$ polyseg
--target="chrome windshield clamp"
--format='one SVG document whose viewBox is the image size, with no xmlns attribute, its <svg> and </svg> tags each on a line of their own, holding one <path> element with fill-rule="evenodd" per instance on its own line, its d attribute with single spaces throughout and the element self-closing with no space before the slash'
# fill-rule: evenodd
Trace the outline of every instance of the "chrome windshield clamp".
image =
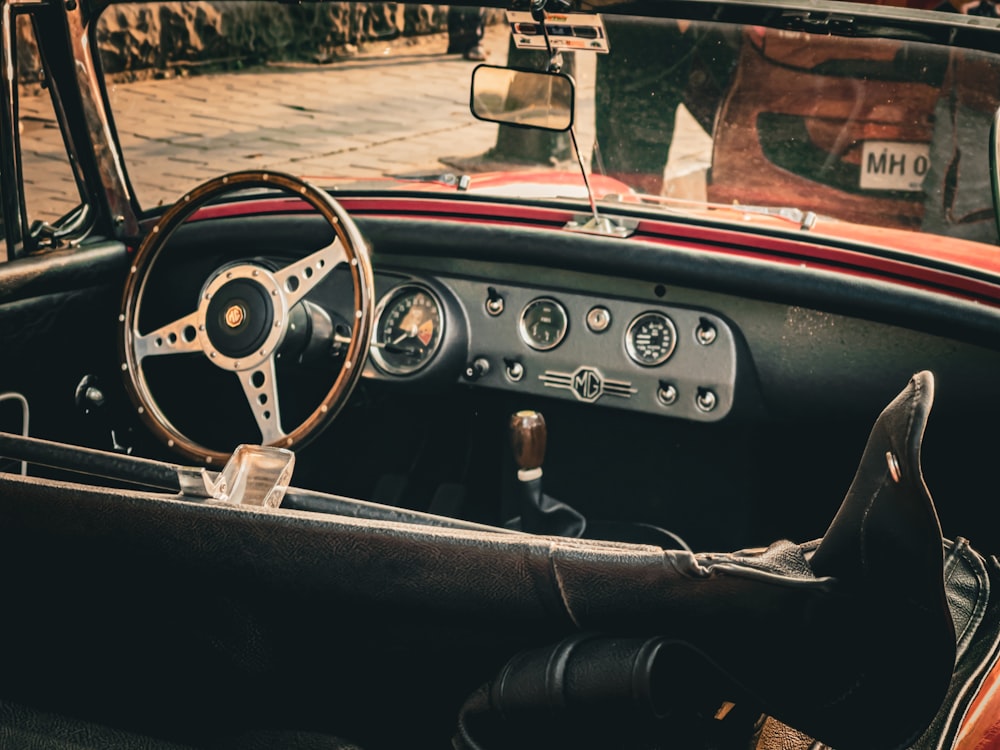
<svg viewBox="0 0 1000 750">
<path fill-rule="evenodd" d="M 595 215 L 583 215 L 575 217 L 564 226 L 565 230 L 574 232 L 625 239 L 635 233 L 638 225 L 638 221 L 619 218 L 613 219 L 603 215 Z"/>
<path fill-rule="evenodd" d="M 279 507 L 290 483 L 294 467 L 295 456 L 291 451 L 273 447 L 243 444 L 237 447 L 222 471 L 217 474 L 203 468 L 185 467 L 179 468 L 177 474 L 182 494 L 238 505 L 272 508 Z"/>
</svg>

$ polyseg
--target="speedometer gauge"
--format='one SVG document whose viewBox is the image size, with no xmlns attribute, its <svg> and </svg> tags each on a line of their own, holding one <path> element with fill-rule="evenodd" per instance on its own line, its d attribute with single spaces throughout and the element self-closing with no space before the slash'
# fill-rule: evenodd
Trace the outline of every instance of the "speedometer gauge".
<svg viewBox="0 0 1000 750">
<path fill-rule="evenodd" d="M 444 323 L 441 306 L 436 296 L 423 286 L 406 285 L 393 289 L 380 303 L 374 342 L 371 353 L 375 366 L 387 373 L 397 375 L 406 375 L 419 371 L 431 361 L 440 346 Z"/>
<path fill-rule="evenodd" d="M 661 312 L 651 311 L 640 314 L 632 321 L 626 330 L 625 339 L 626 350 L 633 361 L 644 366 L 655 366 L 663 363 L 672 355 L 676 342 L 676 329 L 671 319 Z"/>
</svg>

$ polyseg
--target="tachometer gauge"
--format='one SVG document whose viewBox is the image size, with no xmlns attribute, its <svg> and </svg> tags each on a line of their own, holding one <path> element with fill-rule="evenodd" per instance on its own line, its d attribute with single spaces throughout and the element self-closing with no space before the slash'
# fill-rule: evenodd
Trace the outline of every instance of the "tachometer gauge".
<svg viewBox="0 0 1000 750">
<path fill-rule="evenodd" d="M 389 374 L 406 375 L 419 371 L 431 361 L 440 346 L 444 323 L 441 306 L 436 296 L 423 286 L 405 285 L 394 289 L 380 302 L 374 342 L 371 352 L 373 361 L 378 368 Z"/>
<path fill-rule="evenodd" d="M 632 321 L 626 330 L 625 339 L 626 350 L 633 361 L 644 366 L 655 366 L 663 363 L 672 355 L 676 342 L 676 329 L 671 319 L 663 313 L 652 311 L 640 314 Z"/>
<path fill-rule="evenodd" d="M 527 345 L 537 350 L 548 350 L 558 346 L 565 336 L 568 328 L 568 320 L 565 308 L 556 300 L 549 298 L 537 298 L 529 303 L 522 311 L 519 324 L 519 332 L 522 339 Z"/>
</svg>

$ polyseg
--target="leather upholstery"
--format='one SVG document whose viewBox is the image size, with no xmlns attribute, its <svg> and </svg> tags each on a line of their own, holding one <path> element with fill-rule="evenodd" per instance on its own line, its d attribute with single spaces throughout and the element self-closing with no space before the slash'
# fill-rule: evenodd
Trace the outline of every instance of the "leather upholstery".
<svg viewBox="0 0 1000 750">
<path fill-rule="evenodd" d="M 819 547 L 780 542 L 765 550 L 696 555 L 656 547 L 430 526 L 284 510 L 267 511 L 193 502 L 184 498 L 7 476 L 0 477 L 0 569 L 7 571 L 0 635 L 6 654 L 0 677 L 0 697 L 183 743 L 206 747 L 235 730 L 305 730 L 347 736 L 367 747 L 432 746 L 448 742 L 461 704 L 516 654 L 547 647 L 579 632 L 642 640 L 664 638 L 685 644 L 718 664 L 732 690 L 773 716 L 831 744 L 859 748 L 903 747 L 926 729 L 948 688 L 956 642 L 943 591 L 940 529 L 919 471 L 919 444 L 933 392 L 931 375 L 919 374 L 879 419 L 843 510 Z M 890 449 L 898 455 L 903 481 L 893 482 L 884 455 Z"/>
<path fill-rule="evenodd" d="M 926 731 L 910 746 L 915 750 L 942 750 L 952 747 L 964 715 L 989 671 L 1000 656 L 1000 601 L 991 588 L 1000 571 L 996 558 L 987 560 L 970 547 L 968 540 L 960 538 L 945 544 L 946 554 L 944 567 L 947 598 L 957 637 L 956 662 L 946 698 Z M 768 717 L 759 734 L 755 746 L 756 750 L 817 750 L 823 746 L 810 737 Z M 915 654 L 914 659 L 919 661 L 921 655 Z"/>
<path fill-rule="evenodd" d="M 41 711 L 31 707 L 0 701 L 0 747 L 21 750 L 52 750 L 56 748 L 71 748 L 75 750 L 195 750 L 191 746 L 102 725 L 68 716 Z M 297 731 L 265 731 L 235 734 L 216 738 L 212 746 L 218 750 L 362 750 L 358 746 L 333 736 L 318 733 Z"/>
</svg>

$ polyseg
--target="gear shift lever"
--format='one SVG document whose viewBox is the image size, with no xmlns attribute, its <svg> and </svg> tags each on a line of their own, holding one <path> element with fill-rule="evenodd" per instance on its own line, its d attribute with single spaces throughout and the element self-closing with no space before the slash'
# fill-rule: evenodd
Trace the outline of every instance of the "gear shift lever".
<svg viewBox="0 0 1000 750">
<path fill-rule="evenodd" d="M 547 438 L 547 430 L 544 419 L 541 413 L 528 410 L 513 413 L 510 422 L 510 434 L 515 463 L 518 467 L 518 478 L 522 483 L 541 478 Z"/>
<path fill-rule="evenodd" d="M 546 448 L 547 432 L 545 422 L 541 413 L 533 411 L 520 411 L 511 416 L 509 427 L 514 458 L 518 468 L 518 500 L 520 512 L 519 525 L 521 530 L 531 533 L 572 537 L 581 537 L 586 527 L 586 519 L 572 507 L 546 496 L 542 491 L 542 466 Z"/>
</svg>

